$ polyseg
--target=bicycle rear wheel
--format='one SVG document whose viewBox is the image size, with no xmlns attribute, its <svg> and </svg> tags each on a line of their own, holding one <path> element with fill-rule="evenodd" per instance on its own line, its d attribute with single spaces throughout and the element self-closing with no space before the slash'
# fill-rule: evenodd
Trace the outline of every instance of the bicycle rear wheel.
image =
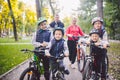
<svg viewBox="0 0 120 80">
<path fill-rule="evenodd" d="M 85 53 L 83 49 L 84 48 L 80 48 L 80 60 L 77 60 L 78 66 L 78 70 L 81 72 L 83 72 L 85 64 Z"/>
<path fill-rule="evenodd" d="M 36 70 L 35 71 L 33 67 L 31 67 L 26 69 L 25 69 L 21 75 L 19 80 L 40 80 L 40 74 L 38 74 Z"/>
</svg>

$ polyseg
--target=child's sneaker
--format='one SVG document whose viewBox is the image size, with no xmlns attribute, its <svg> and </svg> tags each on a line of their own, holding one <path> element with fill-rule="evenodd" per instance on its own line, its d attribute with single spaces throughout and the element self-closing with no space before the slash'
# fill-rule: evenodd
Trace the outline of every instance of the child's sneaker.
<svg viewBox="0 0 120 80">
<path fill-rule="evenodd" d="M 68 75 L 69 75 L 70 71 L 69 73 L 69 70 L 65 69 L 67 70 L 64 70 L 64 73 Z"/>
</svg>

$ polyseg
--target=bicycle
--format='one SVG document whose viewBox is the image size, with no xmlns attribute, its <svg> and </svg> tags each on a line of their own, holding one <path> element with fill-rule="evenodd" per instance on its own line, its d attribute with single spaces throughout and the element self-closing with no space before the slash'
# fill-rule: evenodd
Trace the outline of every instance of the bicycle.
<svg viewBox="0 0 120 80">
<path fill-rule="evenodd" d="M 86 54 L 85 48 L 86 50 L 85 45 L 80 45 L 78 44 L 78 40 L 82 40 L 81 41 L 89 37 L 87 36 L 80 36 L 78 37 L 73 37 L 73 40 L 76 41 L 77 53 L 77 60 L 78 70 L 81 72 L 83 72 L 85 63 L 85 52 Z"/>
<path fill-rule="evenodd" d="M 84 70 L 82 76 L 83 74 L 83 80 L 91 80 L 89 79 L 95 80 L 99 80 L 101 76 L 102 75 L 97 73 L 93 70 L 94 64 L 94 57 L 95 53 L 94 55 L 86 55 L 85 64 Z M 108 72 L 109 62 L 107 54 L 105 57 L 106 71 L 106 75 Z M 102 49 L 103 49 L 103 45 L 99 45 L 98 47 Z M 96 45 L 94 43 L 90 43 L 91 46 Z M 85 42 L 84 44 L 86 44 Z M 109 47 L 108 45 L 107 47 Z M 108 77 L 107 75 L 106 77 Z M 90 50 L 91 52 L 91 49 Z"/>
<path fill-rule="evenodd" d="M 41 59 L 37 56 L 35 54 L 39 54 L 44 52 L 44 50 L 38 50 L 40 51 L 34 50 L 24 49 L 20 50 L 25 53 L 30 53 L 28 54 L 31 60 L 29 63 L 29 67 L 24 70 L 20 76 L 19 80 L 40 80 L 41 75 L 43 72 L 43 68 L 41 64 L 42 64 L 42 59 Z M 31 53 L 33 53 L 34 55 L 34 60 L 32 60 L 31 56 L 32 58 Z M 42 53 L 41 55 L 43 55 Z"/>
<path fill-rule="evenodd" d="M 64 71 L 65 70 L 61 69 L 60 64 L 62 60 L 63 62 L 63 58 L 66 56 L 63 55 L 58 57 L 50 56 L 50 58 L 53 58 L 56 62 L 57 66 L 56 71 L 54 77 L 55 78 L 51 80 L 66 80 L 64 75 Z M 51 72 L 51 73 L 53 77 L 52 70 Z"/>
</svg>

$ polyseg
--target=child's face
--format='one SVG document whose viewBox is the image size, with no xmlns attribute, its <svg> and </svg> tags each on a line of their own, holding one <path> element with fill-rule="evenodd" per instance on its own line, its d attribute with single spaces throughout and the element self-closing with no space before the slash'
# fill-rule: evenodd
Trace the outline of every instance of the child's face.
<svg viewBox="0 0 120 80">
<path fill-rule="evenodd" d="M 95 42 L 99 40 L 99 35 L 97 34 L 93 34 L 90 36 L 91 40 Z"/>
<path fill-rule="evenodd" d="M 60 40 L 63 36 L 61 31 L 57 30 L 57 32 L 56 30 L 54 36 L 56 40 Z"/>
<path fill-rule="evenodd" d="M 47 25 L 47 22 L 44 22 L 40 24 L 40 29 L 44 29 L 42 30 L 46 29 Z"/>
<path fill-rule="evenodd" d="M 94 24 L 94 28 L 99 30 L 100 28 L 101 30 L 102 25 L 103 24 L 99 21 L 96 21 Z"/>
</svg>

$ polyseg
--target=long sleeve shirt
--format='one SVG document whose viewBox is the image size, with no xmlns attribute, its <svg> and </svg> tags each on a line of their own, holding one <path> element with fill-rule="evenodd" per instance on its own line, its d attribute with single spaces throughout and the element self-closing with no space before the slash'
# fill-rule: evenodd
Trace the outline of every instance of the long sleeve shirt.
<svg viewBox="0 0 120 80">
<path fill-rule="evenodd" d="M 73 36 L 77 36 L 75 37 L 81 36 L 85 35 L 84 34 L 81 28 L 79 27 L 81 26 L 75 25 L 71 25 L 71 27 L 70 25 L 66 31 L 66 35 L 71 34 Z M 68 40 L 74 40 L 72 38 L 68 36 Z"/>
</svg>

